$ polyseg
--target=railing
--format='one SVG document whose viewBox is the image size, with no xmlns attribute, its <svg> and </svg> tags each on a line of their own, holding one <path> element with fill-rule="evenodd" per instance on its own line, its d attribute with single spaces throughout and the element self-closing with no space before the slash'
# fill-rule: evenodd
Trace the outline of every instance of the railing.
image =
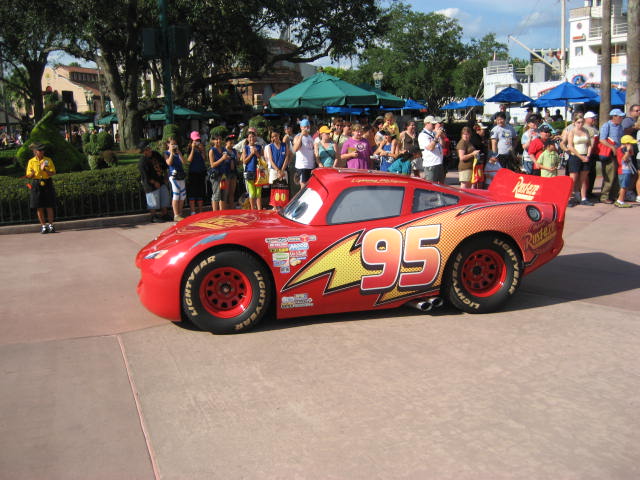
<svg viewBox="0 0 640 480">
<path fill-rule="evenodd" d="M 85 194 L 87 189 L 82 187 L 79 182 L 67 179 L 63 182 L 55 182 L 57 200 L 56 213 L 56 221 L 140 213 L 147 211 L 145 195 L 141 187 L 137 189 L 129 189 L 116 181 L 101 186 L 96 193 Z M 37 222 L 37 217 L 34 211 L 29 208 L 29 196 L 23 192 L 19 195 L 13 195 L 9 192 L 0 191 L 0 225 L 22 224 Z"/>
<path fill-rule="evenodd" d="M 512 64 L 505 64 L 501 65 L 491 65 L 487 67 L 487 74 L 495 74 L 512 73 L 514 69 Z"/>
<path fill-rule="evenodd" d="M 628 34 L 628 24 L 625 22 L 618 23 L 614 23 L 612 26 L 612 36 L 619 36 Z M 589 31 L 589 40 L 601 39 L 602 35 L 602 25 L 595 25 L 591 24 Z"/>
</svg>

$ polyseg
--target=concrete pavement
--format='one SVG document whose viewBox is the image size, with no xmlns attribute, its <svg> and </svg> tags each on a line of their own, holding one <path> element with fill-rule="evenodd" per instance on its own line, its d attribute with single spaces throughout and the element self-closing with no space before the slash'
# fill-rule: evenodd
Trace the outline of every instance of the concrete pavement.
<svg viewBox="0 0 640 480">
<path fill-rule="evenodd" d="M 168 323 L 145 311 L 134 294 L 138 276 L 132 259 L 139 248 L 168 225 L 144 224 L 97 229 L 69 230 L 46 236 L 35 233 L 2 236 L 0 345 L 0 411 L 0 479 L 57 478 L 110 479 L 151 478 L 459 479 L 632 479 L 640 477 L 640 419 L 638 415 L 640 339 L 640 207 L 623 210 L 600 204 L 568 209 L 564 251 L 561 256 L 527 278 L 505 310 L 489 315 L 466 315 L 446 307 L 426 316 L 410 309 L 266 322 L 253 333 L 219 337 Z"/>
</svg>

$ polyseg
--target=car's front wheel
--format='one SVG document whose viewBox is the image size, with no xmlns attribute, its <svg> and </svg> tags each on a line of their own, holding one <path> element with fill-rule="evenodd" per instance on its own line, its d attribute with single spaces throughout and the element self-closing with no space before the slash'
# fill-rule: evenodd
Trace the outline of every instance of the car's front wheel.
<svg viewBox="0 0 640 480">
<path fill-rule="evenodd" d="M 190 264 L 185 272 L 181 295 L 183 309 L 187 318 L 200 328 L 218 334 L 240 332 L 256 325 L 263 317 L 269 306 L 272 296 L 272 284 L 271 279 L 263 264 L 253 256 L 246 252 L 238 250 L 227 250 L 202 254 Z"/>
<path fill-rule="evenodd" d="M 497 234 L 488 234 L 466 240 L 454 253 L 443 278 L 443 294 L 456 308 L 469 313 L 486 313 L 494 311 L 501 307 L 515 292 L 519 286 L 522 273 L 522 262 L 519 250 L 515 247 L 512 242 Z"/>
</svg>

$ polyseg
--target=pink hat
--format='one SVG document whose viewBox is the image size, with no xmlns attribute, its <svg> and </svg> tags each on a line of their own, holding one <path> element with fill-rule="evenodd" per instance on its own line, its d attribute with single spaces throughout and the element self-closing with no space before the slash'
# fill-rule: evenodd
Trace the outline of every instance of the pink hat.
<svg viewBox="0 0 640 480">
<path fill-rule="evenodd" d="M 201 139 L 200 135 L 198 131 L 192 131 L 190 135 L 190 138 L 192 141 L 199 140 Z"/>
</svg>

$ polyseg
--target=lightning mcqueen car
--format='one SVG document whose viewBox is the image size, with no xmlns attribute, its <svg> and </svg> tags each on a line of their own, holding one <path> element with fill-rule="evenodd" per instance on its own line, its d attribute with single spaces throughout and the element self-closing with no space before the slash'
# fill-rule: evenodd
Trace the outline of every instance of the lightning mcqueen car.
<svg viewBox="0 0 640 480">
<path fill-rule="evenodd" d="M 202 329 L 217 333 L 239 332 L 253 327 L 266 315 L 284 318 L 399 307 L 406 304 L 425 310 L 446 300 L 464 312 L 481 313 L 497 310 L 515 293 L 523 277 L 554 258 L 561 251 L 565 212 L 572 185 L 568 177 L 542 178 L 500 170 L 488 190 L 462 190 L 414 178 L 379 172 L 327 169 L 317 169 L 306 187 L 281 211 L 235 211 L 211 212 L 189 217 L 168 229 L 138 252 L 136 263 L 142 272 L 137 291 L 143 304 L 153 313 L 174 321 L 188 319 Z"/>
</svg>

